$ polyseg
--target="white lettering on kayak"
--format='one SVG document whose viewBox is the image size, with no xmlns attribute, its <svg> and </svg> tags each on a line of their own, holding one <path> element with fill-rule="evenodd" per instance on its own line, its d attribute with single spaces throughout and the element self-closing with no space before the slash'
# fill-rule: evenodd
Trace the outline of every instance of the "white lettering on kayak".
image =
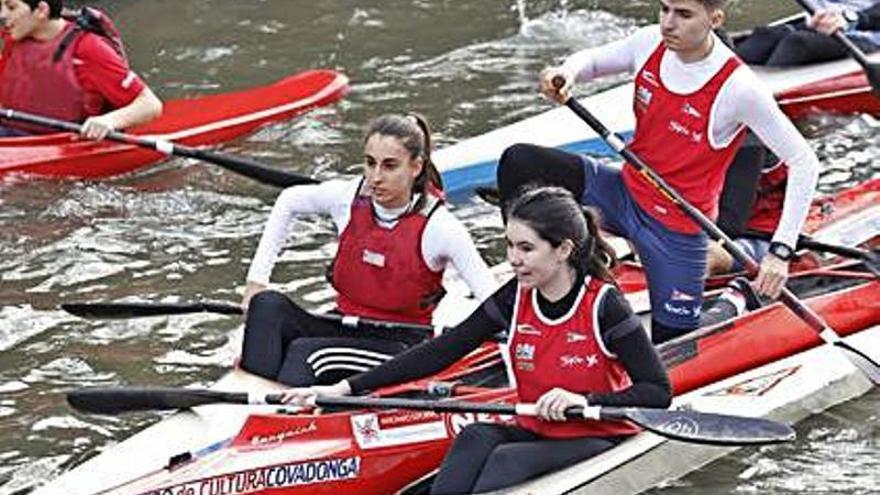
<svg viewBox="0 0 880 495">
<path fill-rule="evenodd" d="M 354 479 L 359 477 L 361 460 L 359 456 L 345 458 L 278 465 L 226 474 L 188 482 L 146 492 L 142 495 L 236 495 L 253 493 L 267 490 L 313 484 Z"/>
</svg>

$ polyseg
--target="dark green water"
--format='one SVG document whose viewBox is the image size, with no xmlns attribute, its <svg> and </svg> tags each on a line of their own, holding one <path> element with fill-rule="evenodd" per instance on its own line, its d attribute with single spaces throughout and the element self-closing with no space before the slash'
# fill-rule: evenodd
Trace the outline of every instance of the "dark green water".
<svg viewBox="0 0 880 495">
<path fill-rule="evenodd" d="M 277 191 L 205 165 L 176 161 L 135 175 L 100 182 L 0 184 L 0 494 L 23 492 L 156 420 L 152 415 L 111 419 L 75 415 L 64 403 L 62 391 L 92 384 L 208 385 L 226 370 L 239 350 L 231 337 L 240 326 L 239 319 L 208 315 L 123 321 L 84 321 L 55 309 L 60 302 L 127 297 L 238 300 L 248 263 Z M 535 91 L 535 76 L 542 67 L 580 47 L 614 39 L 655 18 L 655 1 L 544 1 L 452 0 L 324 1 L 141 0 L 95 2 L 112 12 L 124 31 L 133 64 L 163 98 L 213 93 L 262 84 L 306 68 L 331 67 L 350 75 L 352 91 L 343 102 L 230 144 L 225 150 L 247 154 L 273 164 L 323 176 L 352 172 L 360 154 L 360 129 L 370 117 L 389 111 L 417 111 L 427 115 L 437 129 L 439 145 L 453 143 L 551 108 Z M 876 493 L 880 470 L 879 395 L 875 393 L 810 419 L 799 426 L 800 440 L 790 446 L 744 451 L 659 491 L 665 494 L 732 493 Z M 826 164 L 821 187 L 826 191 L 876 173 L 880 129 L 861 119 L 824 119 L 814 125 L 822 130 L 810 140 Z M 328 304 L 332 298 L 322 272 L 332 253 L 330 224 L 308 221 L 299 227 L 274 276 L 283 289 L 313 308 Z M 472 227 L 484 255 L 497 262 L 504 255 L 491 209 L 466 202 L 455 210 Z M 793 1 L 742 1 L 730 10 L 731 28 L 738 29 L 794 11 Z"/>
</svg>

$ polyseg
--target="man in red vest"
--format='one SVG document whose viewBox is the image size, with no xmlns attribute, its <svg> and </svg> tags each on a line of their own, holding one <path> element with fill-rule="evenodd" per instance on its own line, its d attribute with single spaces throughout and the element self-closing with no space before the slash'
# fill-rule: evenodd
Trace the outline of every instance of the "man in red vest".
<svg viewBox="0 0 880 495">
<path fill-rule="evenodd" d="M 807 213 L 818 175 L 818 158 L 754 75 L 712 31 L 723 24 L 725 0 L 659 0 L 659 25 L 643 27 L 624 40 L 574 53 L 560 66 L 546 69 L 540 77 L 541 90 L 552 98 L 565 102 L 574 83 L 621 72 L 635 72 L 633 110 L 636 116 L 635 134 L 629 147 L 690 202 L 710 218 L 716 218 L 724 175 L 743 139 L 745 129 L 750 129 L 790 166 L 785 205 L 768 254 L 762 260 L 755 288 L 764 296 L 777 297 L 788 276 L 788 262 Z M 499 162 L 498 183 L 503 202 L 514 196 L 519 185 L 534 181 L 567 186 L 585 204 L 599 209 L 606 227 L 631 240 L 645 266 L 652 308 L 652 336 L 656 342 L 669 340 L 707 323 L 701 316 L 708 241 L 698 225 L 627 163 L 620 169 L 601 164 L 590 158 L 520 143 L 506 149 Z M 567 82 L 561 89 L 553 83 L 560 76 Z"/>
<path fill-rule="evenodd" d="M 161 114 L 162 102 L 130 68 L 122 53 L 105 37 L 86 29 L 79 29 L 77 24 L 61 17 L 64 0 L 2 0 L 3 34 L 3 52 L 0 61 L 0 106 L 54 118 L 84 123 L 82 136 L 92 139 L 101 140 L 111 131 L 149 122 Z M 0 136 L 18 135 L 44 131 L 38 128 L 0 128 Z"/>
</svg>

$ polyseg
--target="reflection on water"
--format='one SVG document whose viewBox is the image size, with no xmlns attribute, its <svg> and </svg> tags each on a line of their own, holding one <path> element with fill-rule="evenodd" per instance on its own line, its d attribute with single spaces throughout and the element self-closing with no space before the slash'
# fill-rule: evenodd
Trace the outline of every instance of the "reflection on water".
<svg viewBox="0 0 880 495">
<path fill-rule="evenodd" d="M 0 185 L 0 493 L 16 493 L 83 461 L 109 443 L 128 436 L 160 417 L 150 413 L 114 418 L 75 415 L 64 403 L 63 391 L 87 385 L 141 384 L 176 386 L 208 384 L 221 375 L 237 354 L 239 318 L 207 314 L 119 321 L 83 321 L 56 309 L 61 302 L 128 298 L 171 301 L 238 300 L 249 261 L 277 191 L 205 164 L 175 160 L 138 174 L 97 183 L 36 182 Z M 388 111 L 416 110 L 428 116 L 436 128 L 440 145 L 449 144 L 550 108 L 535 92 L 535 73 L 576 48 L 615 39 L 653 18 L 654 1 L 493 0 L 436 2 L 418 0 L 342 2 L 200 0 L 196 2 L 96 2 L 111 11 L 122 27 L 137 70 L 166 98 L 230 90 L 265 83 L 304 68 L 335 67 L 351 76 L 353 92 L 342 102 L 291 122 L 274 125 L 249 138 L 228 145 L 226 150 L 325 177 L 357 172 L 362 127 L 370 117 Z M 772 449 L 748 450 L 661 491 L 668 493 L 864 492 L 859 487 L 877 484 L 877 393 L 802 423 L 798 443 Z M 863 119 L 822 118 L 810 124 L 817 135 L 810 140 L 824 160 L 822 188 L 826 192 L 877 174 L 880 129 Z M 298 223 L 275 274 L 281 288 L 310 307 L 323 307 L 331 300 L 323 269 L 336 251 L 332 226 L 324 220 L 304 219 Z M 495 211 L 483 203 L 467 203 L 456 206 L 488 260 L 498 262 L 504 255 Z M 731 13 L 734 30 L 792 10 L 773 2 L 740 1 Z M 582 91 L 593 93 L 614 80 L 587 84 Z"/>
</svg>

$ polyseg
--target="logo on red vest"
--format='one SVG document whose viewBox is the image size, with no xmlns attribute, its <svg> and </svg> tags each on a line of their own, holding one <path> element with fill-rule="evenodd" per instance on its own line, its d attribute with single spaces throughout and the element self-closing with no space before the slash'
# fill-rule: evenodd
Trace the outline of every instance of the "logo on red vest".
<svg viewBox="0 0 880 495">
<path fill-rule="evenodd" d="M 530 361 L 534 359 L 535 349 L 536 351 L 535 345 L 521 343 L 517 345 L 515 351 L 515 358 L 518 360 L 528 360 Z"/>
<path fill-rule="evenodd" d="M 567 343 L 575 343 L 579 342 L 586 341 L 588 337 L 585 334 L 573 332 L 567 332 Z"/>
<path fill-rule="evenodd" d="M 681 135 L 690 139 L 693 143 L 698 144 L 700 143 L 703 137 L 703 133 L 699 131 L 694 131 L 677 121 L 673 120 L 669 122 L 669 130 L 677 134 Z"/>
<path fill-rule="evenodd" d="M 367 249 L 364 249 L 362 255 L 362 261 L 367 264 L 379 267 L 381 268 L 385 266 L 385 257 L 380 253 L 373 252 Z"/>
<path fill-rule="evenodd" d="M 542 335 L 540 330 L 537 329 L 531 325 L 527 324 L 521 324 L 516 326 L 516 332 L 521 334 L 528 335 L 533 335 L 538 336 Z"/>
<path fill-rule="evenodd" d="M 656 87 L 661 87 L 655 75 L 651 71 L 647 70 L 642 70 L 642 78 L 647 82 L 651 84 Z"/>
<path fill-rule="evenodd" d="M 599 359 L 598 354 L 588 354 L 583 356 L 573 355 L 564 355 L 560 357 L 560 366 L 563 368 L 570 368 L 582 366 L 588 368 L 598 365 Z"/>
<path fill-rule="evenodd" d="M 649 89 L 642 85 L 638 85 L 636 89 L 635 98 L 636 106 L 642 111 L 647 111 L 653 97 L 653 93 Z"/>
<path fill-rule="evenodd" d="M 533 362 L 536 348 L 534 344 L 527 344 L 521 343 L 516 345 L 514 356 L 515 364 L 516 368 L 522 371 L 534 371 L 535 366 Z"/>
<path fill-rule="evenodd" d="M 682 112 L 687 115 L 698 119 L 702 119 L 703 117 L 701 113 L 689 103 L 685 102 L 682 108 Z"/>
</svg>

